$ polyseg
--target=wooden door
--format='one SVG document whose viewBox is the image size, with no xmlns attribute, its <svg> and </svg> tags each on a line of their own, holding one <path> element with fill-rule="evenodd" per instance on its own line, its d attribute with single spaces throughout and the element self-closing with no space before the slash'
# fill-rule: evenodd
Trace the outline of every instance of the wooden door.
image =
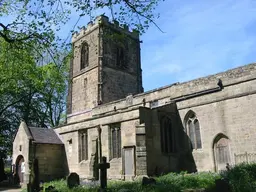
<svg viewBox="0 0 256 192">
<path fill-rule="evenodd" d="M 135 163 L 134 154 L 134 147 L 126 147 L 128 148 L 124 148 L 124 170 L 125 180 L 130 180 L 134 177 L 135 173 L 135 165 L 134 161 Z"/>
<path fill-rule="evenodd" d="M 226 138 L 220 138 L 215 144 L 214 148 L 215 156 L 216 167 L 217 171 L 225 170 L 226 168 L 226 164 L 229 163 L 230 165 L 230 157 L 229 144 L 229 140 Z"/>
</svg>

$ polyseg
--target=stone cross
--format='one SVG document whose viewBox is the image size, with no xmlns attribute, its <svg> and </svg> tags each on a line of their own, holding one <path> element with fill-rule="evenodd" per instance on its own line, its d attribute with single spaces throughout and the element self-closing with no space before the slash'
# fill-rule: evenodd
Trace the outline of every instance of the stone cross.
<svg viewBox="0 0 256 192">
<path fill-rule="evenodd" d="M 67 184 L 69 189 L 76 187 L 76 186 L 80 185 L 80 179 L 78 174 L 74 172 L 72 172 L 72 174 L 71 172 L 67 178 Z"/>
<path fill-rule="evenodd" d="M 100 179 L 101 189 L 105 189 L 107 186 L 107 169 L 111 168 L 110 167 L 110 163 L 107 163 L 106 161 L 106 157 L 104 156 L 102 157 L 102 161 L 103 162 L 99 163 L 100 175 Z"/>
</svg>

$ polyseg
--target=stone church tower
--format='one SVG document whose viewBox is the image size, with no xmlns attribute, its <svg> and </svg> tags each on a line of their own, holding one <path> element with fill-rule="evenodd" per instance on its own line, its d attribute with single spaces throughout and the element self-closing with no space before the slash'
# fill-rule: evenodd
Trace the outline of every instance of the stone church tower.
<svg viewBox="0 0 256 192">
<path fill-rule="evenodd" d="M 131 32 L 126 26 L 121 27 L 117 22 L 111 23 L 109 22 L 107 17 L 103 16 L 96 17 L 95 23 L 88 23 L 87 28 L 83 27 L 79 33 L 74 33 L 72 37 L 73 57 L 70 67 L 70 82 L 68 94 L 68 103 L 67 107 L 68 115 L 83 113 L 90 110 L 98 105 L 124 98 L 130 94 L 137 94 L 143 92 L 142 81 L 142 75 L 140 56 L 140 43 L 138 31 Z"/>
</svg>

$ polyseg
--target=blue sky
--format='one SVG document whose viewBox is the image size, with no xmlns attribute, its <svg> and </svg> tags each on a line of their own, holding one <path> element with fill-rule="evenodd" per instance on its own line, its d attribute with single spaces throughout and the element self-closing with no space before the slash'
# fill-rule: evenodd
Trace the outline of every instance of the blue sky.
<svg viewBox="0 0 256 192">
<path fill-rule="evenodd" d="M 175 1 L 169 0 L 160 4 L 157 11 L 161 12 L 161 18 L 157 21 L 159 25 L 165 33 L 162 33 L 152 26 L 141 38 L 143 40 L 142 49 L 142 57 L 143 83 L 145 90 L 148 90 L 177 82 L 182 82 L 208 75 L 217 73 L 232 68 L 244 65 L 249 63 L 256 62 L 256 0 L 239 0 L 233 1 L 229 0 L 201 1 Z"/>
<path fill-rule="evenodd" d="M 181 1 L 175 0 L 166 0 L 160 3 L 156 10 L 157 13 L 160 13 L 160 17 L 156 22 L 165 33 L 160 32 L 157 28 L 152 25 L 146 33 L 141 36 L 142 43 L 141 46 L 141 56 L 143 75 L 143 84 L 145 91 L 178 82 L 183 82 L 207 75 L 214 74 L 232 68 L 244 65 L 249 63 L 256 62 L 256 0 L 209 0 L 201 1 L 197 0 L 191 1 L 185 0 Z M 60 36 L 65 37 L 77 20 L 78 13 L 73 13 L 72 18 L 68 25 L 63 26 Z M 83 18 L 78 22 L 78 26 L 87 25 L 89 19 Z"/>
<path fill-rule="evenodd" d="M 156 10 L 157 13 L 160 13 L 160 17 L 156 22 L 165 33 L 160 32 L 157 28 L 152 25 L 146 33 L 140 37 L 143 42 L 141 45 L 141 58 L 143 74 L 143 85 L 145 91 L 178 82 L 182 82 L 209 75 L 254 62 L 256 62 L 256 0 L 204 0 L 196 0 L 192 1 L 186 0 L 181 1 L 177 0 L 167 0 L 160 3 Z M 82 23 L 87 24 L 86 18 L 78 23 Z"/>
</svg>

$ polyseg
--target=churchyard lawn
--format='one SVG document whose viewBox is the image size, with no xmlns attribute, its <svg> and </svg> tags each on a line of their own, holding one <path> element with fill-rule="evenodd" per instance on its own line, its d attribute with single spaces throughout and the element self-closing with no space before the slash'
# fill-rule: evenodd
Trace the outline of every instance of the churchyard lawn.
<svg viewBox="0 0 256 192">
<path fill-rule="evenodd" d="M 208 172 L 197 173 L 191 174 L 182 173 L 178 174 L 172 173 L 155 178 L 156 183 L 146 185 L 142 185 L 142 180 L 138 180 L 133 182 L 121 181 L 114 181 L 108 180 L 107 192 L 200 192 L 198 191 L 205 192 L 230 192 L 228 191 L 237 192 L 256 192 L 256 163 L 253 164 L 241 164 L 236 166 L 232 168 L 228 171 L 225 171 L 220 174 Z M 83 185 L 83 183 L 79 186 L 72 189 L 68 189 L 66 180 L 58 180 L 43 184 L 45 189 L 49 186 L 53 186 L 56 192 L 99 192 L 99 183 L 92 183 L 88 185 Z"/>
<path fill-rule="evenodd" d="M 172 173 L 156 178 L 156 184 L 142 185 L 142 181 L 138 180 L 133 182 L 121 181 L 108 181 L 108 186 L 107 191 L 116 192 L 162 192 L 166 191 L 171 192 L 177 192 L 183 189 L 194 188 L 194 189 L 211 188 L 214 186 L 214 180 L 220 178 L 219 174 L 211 173 L 187 174 L 183 173 L 177 174 Z M 44 187 L 53 186 L 55 187 L 56 191 L 67 192 L 99 192 L 99 185 L 95 186 L 91 185 L 90 186 L 86 185 L 77 187 L 72 189 L 68 189 L 66 180 L 60 180 L 58 181 L 54 181 L 44 184 Z"/>
</svg>

